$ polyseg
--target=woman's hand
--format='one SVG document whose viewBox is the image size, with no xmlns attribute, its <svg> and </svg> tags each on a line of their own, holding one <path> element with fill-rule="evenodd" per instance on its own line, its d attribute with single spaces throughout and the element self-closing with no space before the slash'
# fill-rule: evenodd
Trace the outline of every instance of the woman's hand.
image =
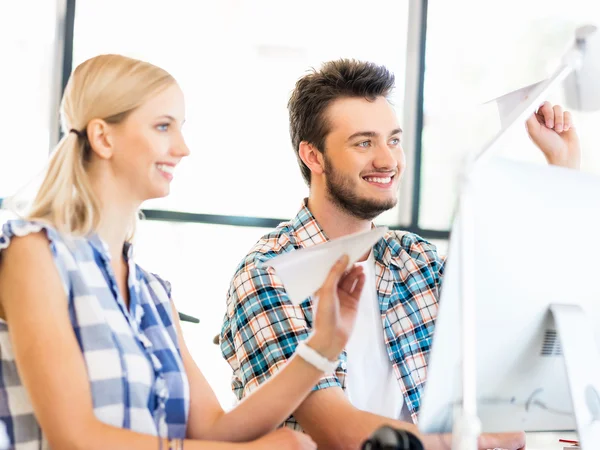
<svg viewBox="0 0 600 450">
<path fill-rule="evenodd" d="M 325 282 L 317 292 L 315 297 L 316 307 L 314 322 L 314 333 L 308 342 L 309 346 L 330 360 L 334 360 L 344 348 L 351 334 L 355 322 L 359 301 L 365 281 L 365 276 L 360 266 L 355 266 L 345 273 L 348 263 L 348 256 L 344 255 L 331 269 Z"/>
</svg>

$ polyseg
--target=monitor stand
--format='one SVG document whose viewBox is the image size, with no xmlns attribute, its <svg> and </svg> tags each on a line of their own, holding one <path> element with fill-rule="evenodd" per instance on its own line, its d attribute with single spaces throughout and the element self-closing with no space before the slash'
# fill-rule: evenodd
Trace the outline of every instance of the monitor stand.
<svg viewBox="0 0 600 450">
<path fill-rule="evenodd" d="M 565 363 L 567 376 L 579 439 L 581 450 L 595 450 L 600 448 L 600 356 L 591 324 L 580 306 L 571 304 L 553 304 L 550 308 L 557 330 Z"/>
<path fill-rule="evenodd" d="M 583 310 L 580 306 L 571 304 L 552 304 L 550 309 L 558 334 L 565 363 L 567 376 L 580 447 L 583 450 L 597 450 L 600 446 L 600 355 L 596 343 L 593 329 Z M 452 447 L 453 450 L 473 450 L 481 429 L 481 423 L 478 417 L 467 415 L 461 405 L 456 405 Z"/>
</svg>

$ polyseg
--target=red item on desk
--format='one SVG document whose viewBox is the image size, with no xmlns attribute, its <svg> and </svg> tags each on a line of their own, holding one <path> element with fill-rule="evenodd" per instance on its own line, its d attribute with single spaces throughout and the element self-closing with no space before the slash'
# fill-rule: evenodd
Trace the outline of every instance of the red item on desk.
<svg viewBox="0 0 600 450">
<path fill-rule="evenodd" d="M 561 439 L 559 439 L 559 442 L 564 443 L 568 443 L 574 445 L 579 445 L 579 442 L 575 440 Z"/>
</svg>

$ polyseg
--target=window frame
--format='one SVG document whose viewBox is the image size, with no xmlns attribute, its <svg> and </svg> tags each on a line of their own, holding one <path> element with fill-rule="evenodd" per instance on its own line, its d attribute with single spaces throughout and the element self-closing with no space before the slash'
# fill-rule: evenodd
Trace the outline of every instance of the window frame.
<svg viewBox="0 0 600 450">
<path fill-rule="evenodd" d="M 388 226 L 393 230 L 405 230 L 419 235 L 426 239 L 435 239 L 448 240 L 449 230 L 423 229 L 419 227 L 419 217 L 421 194 L 423 108 L 428 0 L 409 0 L 409 24 L 407 40 L 405 99 L 404 103 L 405 141 L 409 144 L 406 149 L 409 168 L 406 172 L 400 194 L 400 205 L 397 223 Z M 156 209 L 142 209 L 145 219 L 172 222 L 183 222 L 267 228 L 274 227 L 286 219 L 281 218 L 207 214 Z M 54 97 L 61 98 L 72 70 L 74 39 L 74 32 L 77 0 L 60 0 L 57 17 L 58 41 L 62 46 L 57 52 L 57 67 L 60 71 L 60 86 Z M 57 113 L 53 113 L 52 119 L 57 131 L 55 144 L 61 136 Z"/>
</svg>

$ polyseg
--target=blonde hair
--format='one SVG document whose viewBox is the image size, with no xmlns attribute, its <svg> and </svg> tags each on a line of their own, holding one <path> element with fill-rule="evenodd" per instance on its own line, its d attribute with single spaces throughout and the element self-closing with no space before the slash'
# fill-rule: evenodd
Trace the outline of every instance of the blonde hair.
<svg viewBox="0 0 600 450">
<path fill-rule="evenodd" d="M 63 137 L 53 151 L 47 171 L 29 212 L 28 219 L 47 221 L 62 232 L 85 236 L 96 229 L 100 221 L 101 205 L 93 190 L 86 170 L 92 151 L 86 130 L 88 123 L 93 119 L 102 119 L 108 123 L 115 124 L 123 122 L 130 113 L 150 98 L 174 83 L 174 78 L 166 71 L 149 63 L 119 55 L 98 55 L 82 63 L 73 72 L 68 82 L 62 99 L 60 111 Z M 137 217 L 132 217 L 130 235 L 132 239 Z"/>
</svg>

